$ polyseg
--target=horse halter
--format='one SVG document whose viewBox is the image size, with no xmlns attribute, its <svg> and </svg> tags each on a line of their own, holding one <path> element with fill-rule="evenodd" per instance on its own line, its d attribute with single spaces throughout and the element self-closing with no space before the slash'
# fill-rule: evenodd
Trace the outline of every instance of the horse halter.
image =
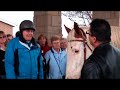
<svg viewBox="0 0 120 90">
<path fill-rule="evenodd" d="M 85 39 L 83 35 L 82 38 L 84 40 L 68 40 L 68 42 L 78 41 L 79 42 L 83 42 L 84 46 L 84 62 L 86 59 L 86 45 L 88 47 L 91 52 L 92 52 L 92 50 L 88 44 L 86 38 Z M 83 31 L 82 33 L 84 33 Z M 71 44 L 70 43 L 70 45 L 71 45 Z M 72 49 L 72 46 L 71 47 Z"/>
</svg>

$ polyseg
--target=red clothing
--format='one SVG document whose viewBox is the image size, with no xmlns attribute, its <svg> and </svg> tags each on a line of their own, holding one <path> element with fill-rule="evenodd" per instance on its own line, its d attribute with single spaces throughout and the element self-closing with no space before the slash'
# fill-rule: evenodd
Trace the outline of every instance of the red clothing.
<svg viewBox="0 0 120 90">
<path fill-rule="evenodd" d="M 50 47 L 48 46 L 41 46 L 42 54 L 43 58 L 45 54 L 45 53 L 50 50 Z"/>
</svg>

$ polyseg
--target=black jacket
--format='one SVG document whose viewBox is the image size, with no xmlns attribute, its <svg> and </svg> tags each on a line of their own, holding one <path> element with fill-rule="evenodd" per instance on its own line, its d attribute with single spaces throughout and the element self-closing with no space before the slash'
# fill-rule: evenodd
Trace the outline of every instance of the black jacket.
<svg viewBox="0 0 120 90">
<path fill-rule="evenodd" d="M 94 50 L 92 55 L 88 58 L 83 66 L 81 73 L 81 79 L 120 79 L 120 50 L 116 48 L 109 43 L 105 43 L 103 44 L 102 44 L 96 48 Z"/>
<path fill-rule="evenodd" d="M 5 55 L 5 51 L 4 51 L 0 49 L 0 75 L 5 75 L 5 69 L 4 62 L 1 60 L 3 60 Z"/>
</svg>

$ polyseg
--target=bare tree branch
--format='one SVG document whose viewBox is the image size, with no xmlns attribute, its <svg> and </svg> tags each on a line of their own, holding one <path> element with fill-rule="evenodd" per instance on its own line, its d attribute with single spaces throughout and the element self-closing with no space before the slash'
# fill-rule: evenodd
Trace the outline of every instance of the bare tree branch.
<svg viewBox="0 0 120 90">
<path fill-rule="evenodd" d="M 91 22 L 92 18 L 92 11 L 62 11 L 62 14 L 72 21 L 75 22 L 79 23 L 78 24 L 87 26 L 87 22 L 89 24 Z M 80 22 L 81 22 L 81 23 L 80 24 Z"/>
</svg>

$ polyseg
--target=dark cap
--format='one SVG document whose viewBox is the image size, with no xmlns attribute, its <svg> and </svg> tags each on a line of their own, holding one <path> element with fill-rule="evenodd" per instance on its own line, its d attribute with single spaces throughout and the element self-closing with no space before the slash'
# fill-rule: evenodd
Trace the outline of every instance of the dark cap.
<svg viewBox="0 0 120 90">
<path fill-rule="evenodd" d="M 26 29 L 31 29 L 35 31 L 35 27 L 32 21 L 29 20 L 25 20 L 21 22 L 19 27 L 20 31 L 22 31 Z"/>
</svg>

